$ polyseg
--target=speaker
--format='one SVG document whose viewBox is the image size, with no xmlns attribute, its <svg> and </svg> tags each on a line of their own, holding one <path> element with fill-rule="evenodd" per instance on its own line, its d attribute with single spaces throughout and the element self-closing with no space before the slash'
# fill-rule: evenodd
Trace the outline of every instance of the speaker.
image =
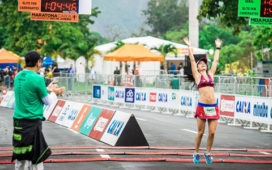
<svg viewBox="0 0 272 170">
<path fill-rule="evenodd" d="M 184 70 L 184 74 L 191 77 L 192 75 L 191 63 L 189 57 L 189 55 L 185 55 L 185 63 Z M 204 54 L 196 54 L 198 55 L 194 55 L 196 63 L 200 58 L 205 57 L 206 59 L 206 55 Z"/>
</svg>

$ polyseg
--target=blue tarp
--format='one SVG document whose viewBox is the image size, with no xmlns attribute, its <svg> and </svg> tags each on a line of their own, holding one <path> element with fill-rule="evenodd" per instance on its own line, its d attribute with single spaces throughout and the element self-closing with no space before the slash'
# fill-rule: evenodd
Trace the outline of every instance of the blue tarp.
<svg viewBox="0 0 272 170">
<path fill-rule="evenodd" d="M 20 69 L 21 69 L 21 65 L 19 63 L 19 65 L 16 63 L 0 63 L 0 69 L 3 69 L 7 67 L 8 65 L 12 70 L 12 66 L 14 66 Z"/>
<path fill-rule="evenodd" d="M 43 61 L 43 65 L 44 67 L 49 66 L 51 66 L 54 62 L 55 61 L 50 58 L 52 57 L 47 56 L 49 57 L 46 57 Z"/>
</svg>

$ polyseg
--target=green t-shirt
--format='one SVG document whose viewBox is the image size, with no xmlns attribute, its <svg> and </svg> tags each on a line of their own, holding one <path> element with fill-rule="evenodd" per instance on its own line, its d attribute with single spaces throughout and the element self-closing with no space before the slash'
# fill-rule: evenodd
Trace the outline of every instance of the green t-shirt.
<svg viewBox="0 0 272 170">
<path fill-rule="evenodd" d="M 24 70 L 17 74 L 14 82 L 15 102 L 15 109 L 14 113 L 13 118 L 18 119 L 42 119 L 43 117 L 43 105 L 42 98 L 46 97 L 48 94 L 46 87 L 44 78 L 40 76 L 40 75 L 33 71 L 28 70 Z"/>
</svg>

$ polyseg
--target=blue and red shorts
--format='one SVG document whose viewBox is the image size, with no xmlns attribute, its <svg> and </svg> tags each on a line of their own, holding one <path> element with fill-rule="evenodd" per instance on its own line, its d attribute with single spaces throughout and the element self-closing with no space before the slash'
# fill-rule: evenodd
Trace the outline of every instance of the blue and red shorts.
<svg viewBox="0 0 272 170">
<path fill-rule="evenodd" d="M 218 103 L 218 102 L 215 104 L 207 104 L 201 103 L 199 102 L 196 110 L 195 117 L 195 118 L 199 117 L 197 118 L 204 119 L 216 119 L 216 120 L 220 118 L 219 114 Z"/>
</svg>

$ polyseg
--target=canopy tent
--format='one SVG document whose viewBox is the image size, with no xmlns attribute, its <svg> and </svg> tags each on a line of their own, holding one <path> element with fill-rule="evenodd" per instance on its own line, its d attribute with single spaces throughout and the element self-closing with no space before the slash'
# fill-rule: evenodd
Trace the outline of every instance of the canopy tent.
<svg viewBox="0 0 272 170">
<path fill-rule="evenodd" d="M 20 70 L 21 66 L 22 65 L 18 65 L 19 60 L 23 59 L 21 58 L 17 55 L 11 52 L 6 50 L 7 49 L 2 48 L 0 51 L 0 69 L 6 68 L 8 65 L 11 69 L 13 65 L 14 66 L 15 66 L 19 68 Z"/>
<path fill-rule="evenodd" d="M 104 60 L 113 61 L 160 61 L 160 62 L 164 61 L 164 57 L 151 51 L 147 48 L 142 45 L 136 44 L 126 44 L 124 45 L 118 49 L 112 52 L 107 54 L 104 56 Z"/>
<path fill-rule="evenodd" d="M 189 55 L 188 54 L 187 46 L 186 45 L 173 42 L 165 40 L 150 36 L 147 36 L 143 37 L 134 37 L 126 39 L 120 40 L 123 42 L 129 44 L 142 44 L 146 47 L 150 49 L 155 47 L 158 48 L 162 45 L 171 44 L 177 48 L 178 49 L 178 53 L 177 57 L 173 54 L 171 54 L 171 53 L 166 56 L 166 60 L 183 60 L 185 59 L 185 55 Z M 109 43 L 97 46 L 97 47 L 94 48 L 102 53 L 102 55 L 103 55 L 107 54 L 110 50 L 116 47 L 116 42 L 112 42 L 110 43 Z M 209 51 L 204 49 L 192 47 L 192 50 L 194 54 L 201 54 L 206 55 L 208 52 Z"/>
<path fill-rule="evenodd" d="M 48 56 L 49 57 L 44 58 L 43 63 L 44 68 L 45 67 L 50 66 L 54 63 L 54 59 L 53 61 L 52 58 Z"/>
<path fill-rule="evenodd" d="M 2 48 L 0 51 L 0 63 L 18 63 L 21 58 L 17 55 L 11 52 L 6 50 L 7 49 Z"/>
</svg>

